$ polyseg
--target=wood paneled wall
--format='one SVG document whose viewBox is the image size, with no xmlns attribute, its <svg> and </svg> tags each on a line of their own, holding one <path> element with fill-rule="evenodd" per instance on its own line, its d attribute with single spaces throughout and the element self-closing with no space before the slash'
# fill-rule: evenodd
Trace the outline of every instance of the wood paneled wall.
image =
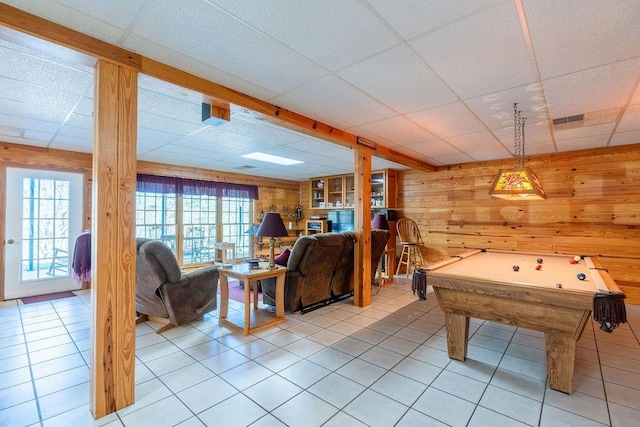
<svg viewBox="0 0 640 427">
<path fill-rule="evenodd" d="M 429 262 L 449 257 L 470 248 L 488 248 L 524 251 L 547 252 L 597 256 L 618 283 L 624 287 L 630 301 L 640 304 L 640 144 L 532 157 L 526 163 L 540 178 L 548 198 L 542 201 L 507 201 L 488 196 L 489 188 L 498 169 L 512 167 L 512 160 L 464 164 L 440 168 L 437 172 L 400 171 L 398 176 L 399 214 L 411 218 L 418 223 L 426 248 L 424 252 L 425 260 Z"/>
</svg>

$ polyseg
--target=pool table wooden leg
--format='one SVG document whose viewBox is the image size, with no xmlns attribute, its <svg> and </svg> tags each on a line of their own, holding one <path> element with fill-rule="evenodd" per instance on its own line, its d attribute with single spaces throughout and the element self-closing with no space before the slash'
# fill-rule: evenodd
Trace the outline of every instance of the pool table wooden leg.
<svg viewBox="0 0 640 427">
<path fill-rule="evenodd" d="M 460 314 L 445 312 L 445 318 L 447 337 L 448 353 L 449 357 L 460 361 L 464 361 L 466 357 L 469 327 L 469 317 Z"/>
<path fill-rule="evenodd" d="M 572 386 L 575 363 L 575 358 L 576 340 L 569 334 L 563 333 L 545 332 L 545 343 L 547 358 L 547 377 L 550 388 L 569 394 L 572 394 Z"/>
</svg>

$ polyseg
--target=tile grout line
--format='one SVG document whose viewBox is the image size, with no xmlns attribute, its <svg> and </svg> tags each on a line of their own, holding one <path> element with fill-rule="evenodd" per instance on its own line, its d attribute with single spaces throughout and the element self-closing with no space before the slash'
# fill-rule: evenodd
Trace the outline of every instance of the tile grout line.
<svg viewBox="0 0 640 427">
<path fill-rule="evenodd" d="M 42 414 L 34 377 L 31 360 L 31 356 L 26 335 L 24 328 L 21 306 L 21 304 L 16 303 L 19 315 L 22 332 L 25 341 L 24 343 L 27 353 L 27 358 L 29 370 L 33 392 L 34 397 L 37 411 L 38 415 L 38 421 L 40 426 L 43 427 L 43 421 Z"/>
</svg>

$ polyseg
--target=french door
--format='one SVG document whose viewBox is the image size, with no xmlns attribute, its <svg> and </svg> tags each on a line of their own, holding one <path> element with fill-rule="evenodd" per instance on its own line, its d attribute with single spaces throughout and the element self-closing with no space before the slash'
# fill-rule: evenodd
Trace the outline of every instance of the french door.
<svg viewBox="0 0 640 427">
<path fill-rule="evenodd" d="M 74 281 L 72 268 L 72 257 L 76 238 L 82 230 L 82 208 L 83 174 L 30 169 L 7 168 L 6 179 L 5 261 L 4 266 L 5 292 L 4 299 L 9 299 L 79 289 L 80 285 Z"/>
</svg>

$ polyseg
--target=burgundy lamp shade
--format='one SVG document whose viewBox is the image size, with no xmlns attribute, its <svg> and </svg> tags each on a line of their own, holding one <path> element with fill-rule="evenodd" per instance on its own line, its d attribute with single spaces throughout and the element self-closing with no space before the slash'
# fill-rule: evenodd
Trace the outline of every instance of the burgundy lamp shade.
<svg viewBox="0 0 640 427">
<path fill-rule="evenodd" d="M 283 237 L 288 236 L 288 232 L 279 213 L 273 212 L 269 212 L 265 214 L 265 215 L 256 233 L 258 237 Z"/>
<path fill-rule="evenodd" d="M 288 232 L 279 213 L 273 212 L 267 212 L 265 215 L 256 233 L 258 237 L 269 237 L 269 264 L 268 269 L 273 270 L 276 268 L 274 258 L 274 248 L 275 238 L 288 236 Z"/>
<path fill-rule="evenodd" d="M 373 220 L 372 219 L 371 228 L 374 229 L 389 230 L 390 228 L 386 218 L 383 214 L 377 213 Z"/>
</svg>

